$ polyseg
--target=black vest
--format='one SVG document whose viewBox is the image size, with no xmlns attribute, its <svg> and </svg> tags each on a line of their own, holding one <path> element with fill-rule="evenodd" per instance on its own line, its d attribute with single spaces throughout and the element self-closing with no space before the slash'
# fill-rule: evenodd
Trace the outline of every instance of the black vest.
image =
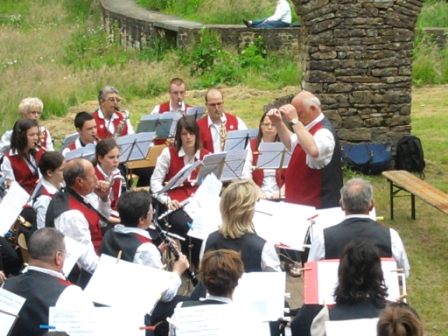
<svg viewBox="0 0 448 336">
<path fill-rule="evenodd" d="M 122 259 L 129 262 L 133 262 L 135 254 L 138 248 L 144 243 L 151 243 L 152 240 L 143 236 L 133 232 L 125 233 L 116 232 L 112 229 L 107 231 L 103 239 L 99 250 L 100 254 L 104 253 L 113 257 L 117 256 L 120 250 L 122 251 Z"/>
<path fill-rule="evenodd" d="M 370 318 L 374 318 L 378 317 L 382 310 L 382 308 L 378 308 L 373 305 L 369 300 L 365 300 L 351 305 L 347 304 L 338 304 L 333 307 L 329 309 L 329 315 L 330 321 L 338 321 L 355 319 Z"/>
<path fill-rule="evenodd" d="M 246 233 L 239 238 L 233 239 L 224 238 L 217 230 L 208 237 L 204 252 L 211 250 L 228 249 L 236 251 L 240 253 L 244 266 L 245 272 L 262 272 L 261 263 L 262 251 L 266 241 L 257 235 L 255 234 Z"/>
<path fill-rule="evenodd" d="M 13 336 L 39 336 L 44 334 L 47 330 L 38 328 L 41 325 L 48 325 L 49 321 L 49 307 L 55 305 L 61 294 L 71 283 L 51 275 L 37 271 L 30 270 L 28 272 L 7 280 L 3 288 L 25 298 L 26 300 L 18 315 L 19 315 L 10 335 Z"/>
<path fill-rule="evenodd" d="M 337 225 L 324 229 L 325 255 L 325 259 L 340 259 L 343 251 L 345 247 L 351 240 L 356 239 L 365 242 L 373 243 L 379 250 L 381 257 L 392 257 L 390 229 L 369 218 L 349 218 Z"/>
</svg>

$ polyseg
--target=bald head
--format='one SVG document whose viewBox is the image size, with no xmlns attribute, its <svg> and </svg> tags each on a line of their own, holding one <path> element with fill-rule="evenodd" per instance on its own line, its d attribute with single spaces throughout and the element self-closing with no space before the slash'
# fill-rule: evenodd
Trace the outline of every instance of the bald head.
<svg viewBox="0 0 448 336">
<path fill-rule="evenodd" d="M 341 190 L 341 205 L 346 214 L 368 214 L 372 208 L 374 204 L 373 199 L 373 188 L 370 182 L 365 180 L 361 178 L 355 178 L 350 180 L 349 180 Z"/>
<path fill-rule="evenodd" d="M 297 112 L 299 119 L 304 125 L 308 124 L 321 114 L 321 105 L 319 99 L 315 95 L 308 91 L 302 91 L 296 95 L 293 99 L 291 103 L 295 108 Z"/>
<path fill-rule="evenodd" d="M 223 96 L 221 91 L 215 88 L 210 88 L 207 92 L 205 96 L 205 104 L 207 108 L 210 117 L 213 123 L 220 124 L 224 111 L 224 101 Z"/>
<path fill-rule="evenodd" d="M 209 100 L 214 99 L 219 99 L 223 100 L 223 95 L 221 91 L 215 88 L 211 88 L 206 92 L 205 99 L 206 104 Z"/>
</svg>

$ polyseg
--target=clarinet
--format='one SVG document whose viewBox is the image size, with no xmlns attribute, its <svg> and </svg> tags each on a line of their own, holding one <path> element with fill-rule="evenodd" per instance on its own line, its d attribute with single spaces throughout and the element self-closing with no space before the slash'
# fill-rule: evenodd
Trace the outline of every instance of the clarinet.
<svg viewBox="0 0 448 336">
<path fill-rule="evenodd" d="M 166 233 L 167 232 L 164 232 L 162 228 L 154 216 L 153 221 L 153 223 L 157 233 L 162 240 L 168 247 L 175 258 L 175 260 L 179 260 L 180 253 L 174 245 Z M 191 268 L 186 268 L 185 272 L 188 278 L 192 281 L 193 285 L 196 285 L 197 283 L 196 275 L 189 269 Z"/>
</svg>

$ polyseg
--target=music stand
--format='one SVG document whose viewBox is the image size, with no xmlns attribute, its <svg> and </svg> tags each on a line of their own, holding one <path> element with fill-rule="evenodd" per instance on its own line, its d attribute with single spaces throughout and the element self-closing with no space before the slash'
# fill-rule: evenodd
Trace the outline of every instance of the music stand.
<svg viewBox="0 0 448 336">
<path fill-rule="evenodd" d="M 142 116 L 137 127 L 137 133 L 150 132 L 155 132 L 158 139 L 163 139 L 168 138 L 174 136 L 174 132 L 176 128 L 177 122 L 183 114 L 179 113 L 175 113 L 167 112 L 162 114 L 151 114 Z"/>
<path fill-rule="evenodd" d="M 155 132 L 144 132 L 142 133 L 132 134 L 124 136 L 117 138 L 116 142 L 120 147 L 120 163 L 145 159 L 152 144 L 155 136 Z"/>
<path fill-rule="evenodd" d="M 205 106 L 193 106 L 195 107 L 191 107 L 187 108 L 186 113 L 186 115 L 194 116 L 196 120 L 197 120 L 201 119 L 205 111 Z"/>
<path fill-rule="evenodd" d="M 205 177 L 212 173 L 218 178 L 221 176 L 222 171 L 227 153 L 223 152 L 213 154 L 205 155 L 202 161 L 202 165 L 199 171 L 197 179 L 198 179 L 198 184 L 201 184 Z"/>
<path fill-rule="evenodd" d="M 203 160 L 201 169 L 198 174 L 198 178 L 199 184 L 209 173 L 214 173 L 217 178 L 222 182 L 230 181 L 235 179 L 239 179 L 242 174 L 246 160 L 247 154 L 247 150 L 235 150 L 235 151 L 212 154 L 206 155 Z"/>
<path fill-rule="evenodd" d="M 256 138 L 259 130 L 256 128 L 252 129 L 242 130 L 227 131 L 226 140 L 224 150 L 226 152 L 237 150 L 245 150 L 250 140 Z"/>
<path fill-rule="evenodd" d="M 65 158 L 67 162 L 73 159 L 78 158 L 83 158 L 90 161 L 95 157 L 95 154 L 96 144 L 92 143 L 90 143 L 85 146 L 84 147 L 72 150 L 65 153 Z"/>
<path fill-rule="evenodd" d="M 158 192 L 154 194 L 154 197 L 157 197 L 159 195 L 177 187 L 181 186 L 181 185 L 191 174 L 198 166 L 202 164 L 202 162 L 200 161 L 193 162 L 195 163 L 185 165 L 175 176 L 171 178 L 169 182 Z"/>
<path fill-rule="evenodd" d="M 291 157 L 291 152 L 287 150 L 285 146 L 280 142 L 273 142 L 269 143 L 260 143 L 259 149 L 259 153 L 256 169 L 285 169 L 288 167 Z"/>
<path fill-rule="evenodd" d="M 67 147 L 74 143 L 79 136 L 79 134 L 77 133 L 72 133 L 74 134 L 67 135 L 64 139 L 61 146 L 60 151 L 61 152 Z"/>
</svg>

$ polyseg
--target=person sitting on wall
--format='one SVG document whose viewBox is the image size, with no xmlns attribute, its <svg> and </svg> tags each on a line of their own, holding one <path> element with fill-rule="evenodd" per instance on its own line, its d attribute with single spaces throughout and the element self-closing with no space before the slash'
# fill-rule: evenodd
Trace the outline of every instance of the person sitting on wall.
<svg viewBox="0 0 448 336">
<path fill-rule="evenodd" d="M 291 9 L 289 4 L 287 0 L 278 0 L 276 9 L 274 15 L 270 16 L 270 17 L 252 21 L 250 20 L 243 20 L 243 23 L 249 28 L 278 28 L 289 27 L 291 24 Z"/>
</svg>

